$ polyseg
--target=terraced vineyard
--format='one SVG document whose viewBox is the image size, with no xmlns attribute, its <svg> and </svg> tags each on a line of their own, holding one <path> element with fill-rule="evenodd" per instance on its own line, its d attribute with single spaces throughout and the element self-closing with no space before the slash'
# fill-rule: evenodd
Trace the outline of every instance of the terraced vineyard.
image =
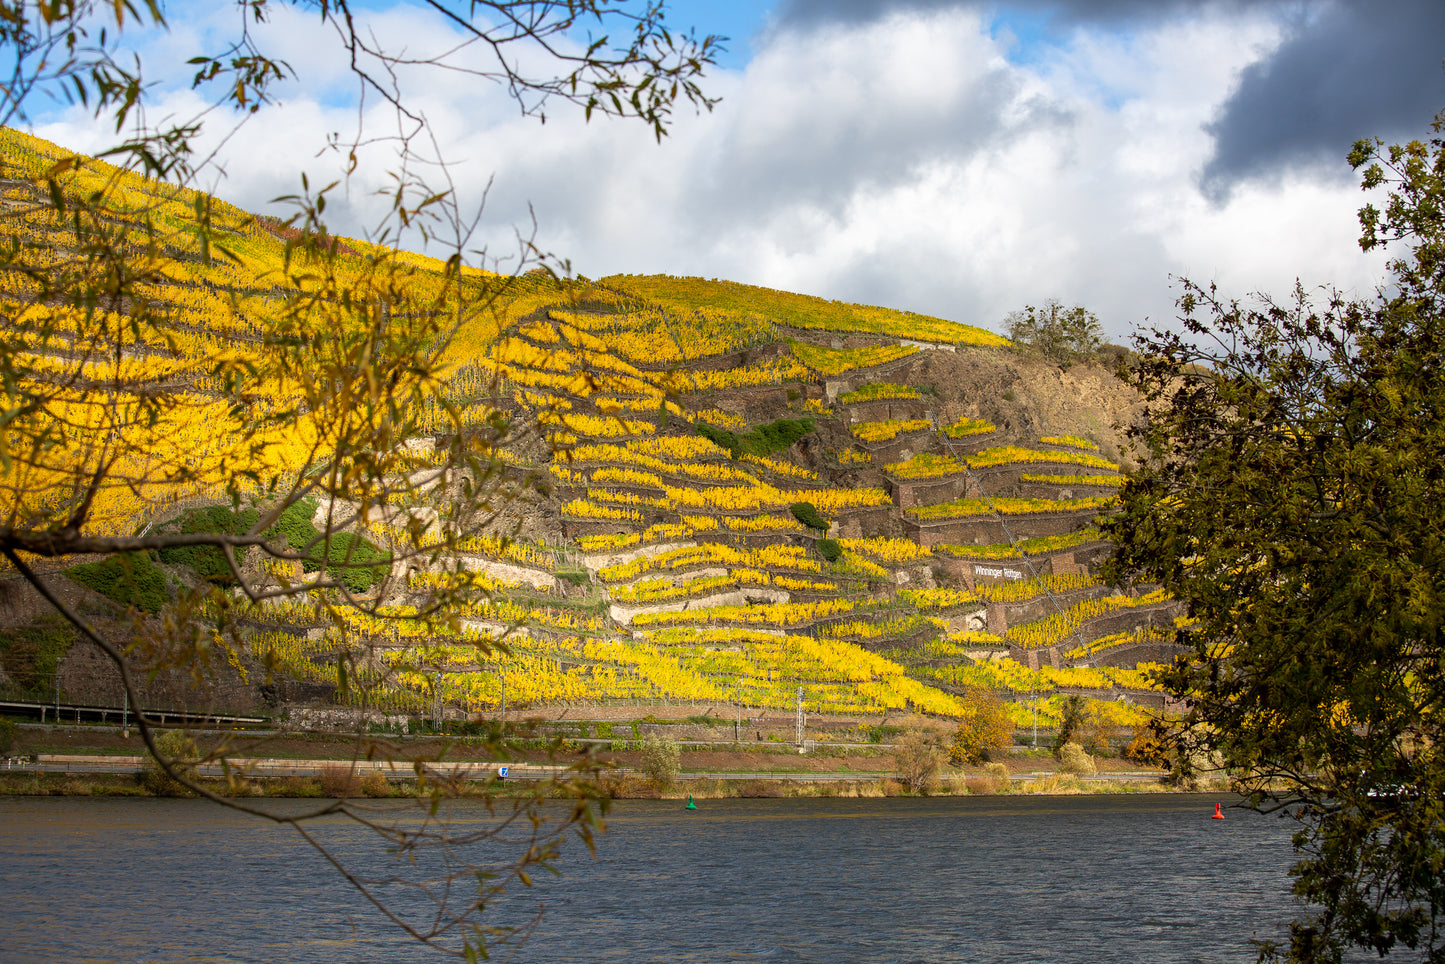
<svg viewBox="0 0 1445 964">
<path fill-rule="evenodd" d="M 237 600 L 243 628 L 227 656 L 257 680 L 273 675 L 306 684 L 311 701 L 358 702 L 385 713 L 492 713 L 502 702 L 521 709 L 672 703 L 790 711 L 801 694 L 808 712 L 863 717 L 905 710 L 954 717 L 971 686 L 1001 691 L 1021 726 L 1034 704 L 1048 723 L 1062 692 L 1087 692 L 1126 725 L 1158 702 L 1136 667 L 1169 653 L 1176 614 L 1170 600 L 1103 587 L 1093 573 L 1104 547 L 1091 523 L 1111 506 L 1121 470 L 1087 433 L 1029 437 L 990 419 L 981 398 L 917 380 L 924 363 L 937 352 L 1007 352 L 1006 339 L 967 324 L 722 282 L 635 276 L 565 282 L 543 277 L 511 279 L 396 254 L 386 280 L 416 302 L 447 303 L 451 285 L 490 290 L 486 311 L 462 318 L 444 346 L 446 379 L 414 389 L 406 418 L 420 430 L 396 446 L 400 494 L 386 515 L 353 523 L 354 545 L 374 548 L 376 576 L 354 588 L 369 604 L 336 621 L 321 590 L 283 605 Z M 76 326 L 67 309 L 48 307 L 20 272 L 0 273 L 0 312 L 46 330 L 53 364 L 100 370 L 139 393 L 163 381 L 190 402 L 161 424 L 126 423 L 161 459 L 192 466 L 170 483 L 110 487 L 96 508 L 116 527 L 193 524 L 208 507 L 238 505 L 266 513 L 272 492 L 291 485 L 327 444 L 328 426 L 307 419 L 296 385 L 271 360 L 285 292 L 309 283 L 291 271 L 284 231 L 224 206 L 235 256 L 211 261 L 175 258 L 148 292 L 174 322 L 165 343 L 127 344 L 110 359 L 81 347 L 55 349 L 54 334 Z M 397 572 L 398 547 L 488 479 L 449 477 L 416 483 L 455 425 L 514 425 L 491 454 L 497 475 L 532 493 L 501 511 L 464 516 L 472 527 L 440 553 Z M 228 418 L 249 417 L 205 408 L 208 380 L 244 370 L 262 373 L 254 387 L 260 408 L 301 414 L 276 427 L 288 457 L 253 467 Z M 59 149 L 4 130 L 4 199 L 19 211 L 43 189 L 37 178 Z M 0 217 L 0 229 L 38 259 L 62 257 L 64 227 L 37 217 Z M 335 239 L 354 252 L 330 284 L 360 288 L 375 282 L 375 251 L 362 241 Z M 124 174 L 136 206 L 184 221 L 185 205 Z M 437 587 L 466 590 L 466 602 L 443 619 L 410 620 Z M 304 567 L 268 563 L 260 580 L 279 589 L 305 577 Z M 190 584 L 199 579 L 195 561 L 157 559 L 168 580 Z M 98 162 L 72 174 L 67 189 L 80 191 L 115 174 Z M 252 469 L 246 484 L 226 486 L 240 466 Z M 72 403 L 81 421 L 87 400 L 80 388 Z M 343 668 L 354 685 L 335 688 Z"/>
</svg>

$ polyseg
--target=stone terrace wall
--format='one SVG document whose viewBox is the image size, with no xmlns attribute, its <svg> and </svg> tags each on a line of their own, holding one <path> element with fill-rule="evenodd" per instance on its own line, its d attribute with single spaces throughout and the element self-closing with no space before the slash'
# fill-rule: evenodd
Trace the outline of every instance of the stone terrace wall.
<svg viewBox="0 0 1445 964">
<path fill-rule="evenodd" d="M 1046 594 L 1032 599 L 1018 602 L 990 603 L 991 612 L 997 606 L 1005 629 L 1012 626 L 1034 621 L 1044 618 L 1056 612 L 1053 600 L 1057 600 L 1060 606 L 1065 609 L 1084 600 L 1103 598 L 1112 594 L 1110 587 L 1097 586 L 1082 590 L 1077 590 L 1067 593 L 1055 593 L 1052 599 Z M 1088 630 L 1092 627 L 1092 623 L 1086 626 L 1085 636 L 1088 637 Z M 1107 631 L 1099 635 L 1108 635 Z"/>
<path fill-rule="evenodd" d="M 1178 603 L 1168 603 L 1157 606 L 1120 610 L 1089 621 L 1082 627 L 1082 638 L 1086 642 L 1134 628 L 1146 628 L 1173 624 L 1173 617 L 1178 608 Z M 1057 645 L 1029 649 L 1009 642 L 1010 657 L 1035 669 L 1038 663 L 1059 666 L 1072 663 L 1061 655 L 1077 646 L 1077 637 L 1072 635 L 1068 640 Z M 1117 656 L 1114 648 L 1101 651 L 1096 660 L 1104 665 L 1131 666 L 1135 664 L 1113 660 L 1129 658 L 1127 650 L 1162 655 L 1181 651 L 1179 647 L 1164 643 L 1148 643 L 1135 646 L 1118 647 Z M 991 617 L 989 631 L 1001 635 L 1001 631 L 995 630 Z M 990 618 L 994 613 L 993 606 L 990 606 Z M 1152 657 L 1139 656 L 1135 661 Z"/>
<path fill-rule="evenodd" d="M 892 463 L 906 461 L 914 456 L 924 452 L 941 454 L 943 450 L 938 435 L 929 428 L 920 431 L 905 433 L 885 442 L 875 443 L 859 442 L 868 452 L 874 464 L 880 467 Z"/>
<path fill-rule="evenodd" d="M 962 498 L 981 498 L 981 491 L 975 481 L 966 474 L 960 473 L 946 477 L 904 480 L 886 479 L 886 486 L 890 494 L 901 508 L 907 509 L 947 502 Z"/>
<path fill-rule="evenodd" d="M 888 398 L 858 402 L 846 403 L 848 425 L 866 422 L 873 422 L 924 419 L 930 408 L 929 400 L 921 398 L 911 399 Z"/>
<path fill-rule="evenodd" d="M 1155 640 L 1150 642 L 1113 647 L 1099 652 L 1094 659 L 1098 664 L 1131 669 L 1137 667 L 1139 663 L 1171 663 L 1174 656 L 1186 652 L 1186 647 L 1173 643 Z"/>
<path fill-rule="evenodd" d="M 1004 528 L 996 516 L 987 515 L 955 520 L 943 520 L 935 522 L 920 522 L 916 519 L 904 518 L 906 533 L 924 547 L 942 544 L 973 544 L 982 545 L 1001 544 L 1008 541 Z M 1008 531 L 1017 539 L 1063 535 L 1076 531 L 1081 522 L 1077 513 L 1040 513 L 1011 515 L 1005 517 Z"/>
<path fill-rule="evenodd" d="M 1017 496 L 1023 498 L 1054 499 L 1070 499 L 1114 495 L 1118 493 L 1120 487 L 1113 485 L 1092 485 L 1073 483 L 1062 485 L 1056 483 L 1034 482 L 1024 482 L 1020 480 L 1016 487 Z"/>
<path fill-rule="evenodd" d="M 937 566 L 956 581 L 973 591 L 979 584 L 989 584 L 1010 581 L 1014 578 L 1006 575 L 997 577 L 987 573 L 980 573 L 976 567 L 1017 571 L 1021 573 L 1020 578 L 1033 578 L 1053 571 L 1052 558 L 1043 556 L 1031 556 L 1027 559 L 1019 558 L 996 560 L 972 560 L 937 554 L 934 559 Z"/>
<path fill-rule="evenodd" d="M 1087 495 L 1114 494 L 1118 487 L 1077 486 L 1081 491 L 1073 495 L 1064 495 L 1058 485 L 1047 483 L 1023 483 L 1022 476 L 1026 474 L 1068 474 L 1073 475 L 1114 474 L 1084 466 L 1045 462 L 1015 463 L 972 470 L 988 493 L 997 496 L 1026 497 L 1053 499 L 1083 497 Z"/>
</svg>

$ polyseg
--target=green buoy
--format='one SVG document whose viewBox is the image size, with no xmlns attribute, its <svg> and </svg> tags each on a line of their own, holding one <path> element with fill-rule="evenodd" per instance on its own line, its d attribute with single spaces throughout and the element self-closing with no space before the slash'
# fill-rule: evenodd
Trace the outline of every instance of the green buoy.
<svg viewBox="0 0 1445 964">
<path fill-rule="evenodd" d="M 695 803 L 691 794 L 689 794 L 686 805 L 685 810 L 696 810 L 697 808 Z"/>
</svg>

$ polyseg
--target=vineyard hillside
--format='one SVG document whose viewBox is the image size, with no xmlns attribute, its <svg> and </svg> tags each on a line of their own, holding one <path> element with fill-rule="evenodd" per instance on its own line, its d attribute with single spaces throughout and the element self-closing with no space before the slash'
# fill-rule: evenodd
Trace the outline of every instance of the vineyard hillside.
<svg viewBox="0 0 1445 964">
<path fill-rule="evenodd" d="M 384 548 L 400 529 L 419 527 L 494 480 L 424 470 L 449 439 L 440 428 L 398 442 L 414 459 L 408 500 L 354 523 L 355 545 L 376 548 L 353 591 L 371 600 L 370 615 L 349 609 L 341 629 L 321 617 L 325 598 L 256 604 L 233 592 L 242 631 L 202 698 L 184 667 L 159 667 L 138 685 L 157 708 L 197 702 L 231 713 L 323 719 L 346 704 L 361 705 L 380 722 L 427 717 L 486 718 L 500 711 L 567 719 L 699 715 L 731 720 L 795 712 L 852 725 L 908 712 L 957 719 L 978 689 L 1001 695 L 1016 725 L 1057 723 L 1065 696 L 1083 693 L 1109 724 L 1130 727 L 1163 703 L 1140 670 L 1175 653 L 1179 607 L 1154 592 L 1103 585 L 1096 572 L 1107 548 L 1094 525 L 1112 507 L 1125 466 L 1121 432 L 1139 403 L 1102 363 L 1048 364 L 977 324 L 721 281 L 641 275 L 560 279 L 544 272 L 510 277 L 464 268 L 459 283 L 490 292 L 488 313 L 463 319 L 444 347 L 445 379 L 414 399 L 420 413 L 459 413 L 463 422 L 507 427 L 495 453 L 496 475 L 526 494 L 484 514 L 455 551 L 394 566 Z M 174 412 L 205 412 L 206 378 L 184 378 L 226 353 L 264 362 L 289 298 L 292 228 L 216 203 L 232 239 L 223 257 L 175 257 L 143 291 L 174 320 L 164 341 L 136 342 L 107 362 L 52 341 L 44 350 L 56 366 L 113 364 L 111 388 L 186 396 Z M 212 417 L 177 416 L 156 437 L 202 467 L 174 485 L 118 486 L 97 503 L 116 531 L 187 531 L 265 511 L 276 485 L 226 486 L 243 453 L 230 450 Z M 0 691 L 12 700 L 36 697 L 35 668 L 17 653 L 53 652 L 66 699 L 101 706 L 118 700 L 118 680 L 98 651 L 76 640 L 12 569 L 0 574 Z M 68 257 L 64 223 L 42 213 L 46 172 L 63 150 L 13 131 L 0 130 L 3 239 L 42 263 Z M 0 276 L 0 307 L 14 351 L 37 351 L 21 320 L 61 332 L 78 323 L 14 270 Z M 188 202 L 150 181 L 90 161 L 60 180 L 67 192 L 118 183 L 140 209 L 183 220 Z M 109 558 L 34 562 L 72 605 L 97 609 Z M 160 595 L 216 578 L 204 554 L 171 552 L 151 557 Z M 429 585 L 464 585 L 468 599 L 442 630 L 388 617 L 416 612 Z M 448 266 L 416 255 L 393 254 L 418 292 L 441 286 Z M 357 238 L 328 239 L 362 285 L 375 247 Z M 290 586 L 307 572 L 256 559 L 243 563 L 259 585 Z M 301 422 L 277 429 L 309 452 L 324 444 L 326 426 Z M 306 503 L 287 525 L 310 526 L 334 507 Z M 292 464 L 266 466 L 284 482 Z M 337 688 L 343 661 L 352 685 Z M 112 306 L 121 328 L 128 305 Z"/>
</svg>

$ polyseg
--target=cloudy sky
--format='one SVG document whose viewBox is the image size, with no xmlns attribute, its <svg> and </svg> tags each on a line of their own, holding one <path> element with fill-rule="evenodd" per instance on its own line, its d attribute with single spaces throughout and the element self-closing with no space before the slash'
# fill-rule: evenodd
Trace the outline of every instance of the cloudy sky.
<svg viewBox="0 0 1445 964">
<path fill-rule="evenodd" d="M 1216 282 L 1231 295 L 1330 284 L 1367 296 L 1384 278 L 1383 259 L 1359 254 L 1355 213 L 1363 199 L 1344 157 L 1354 139 L 1376 135 L 1389 142 L 1425 136 L 1433 114 L 1445 106 L 1445 3 L 1424 0 L 670 0 L 668 24 L 731 38 L 705 86 L 720 102 L 710 114 L 683 109 L 660 146 L 642 124 L 592 118 L 553 104 L 544 123 L 521 115 L 501 88 L 454 71 L 404 75 L 406 95 L 430 122 L 430 137 L 467 209 L 487 203 L 474 240 L 495 257 L 513 252 L 523 232 L 591 278 L 624 271 L 715 277 L 924 312 L 997 329 L 1007 311 L 1051 297 L 1090 307 L 1117 341 L 1143 322 L 1167 325 L 1174 315 L 1171 275 Z M 226 174 L 208 182 L 220 195 L 254 211 L 297 189 L 300 169 L 322 184 L 340 175 L 326 135 L 354 130 L 360 115 L 370 136 L 388 131 L 389 114 L 374 101 L 358 110 L 345 60 L 315 16 L 283 8 L 256 34 L 260 43 L 292 65 L 298 77 L 222 145 L 218 136 L 235 118 L 211 115 L 208 131 Z M 186 116 L 201 104 L 187 88 L 186 58 L 236 26 L 229 5 L 170 3 L 171 36 L 147 42 L 144 51 L 158 81 L 149 117 Z M 362 12 L 375 36 L 414 55 L 451 49 L 458 37 L 444 19 L 405 1 L 368 0 Z M 392 154 L 380 143 L 368 149 L 328 213 L 341 233 L 362 234 L 382 216 Z M 95 150 L 115 137 L 76 110 L 35 106 L 31 128 L 75 150 Z"/>
</svg>

